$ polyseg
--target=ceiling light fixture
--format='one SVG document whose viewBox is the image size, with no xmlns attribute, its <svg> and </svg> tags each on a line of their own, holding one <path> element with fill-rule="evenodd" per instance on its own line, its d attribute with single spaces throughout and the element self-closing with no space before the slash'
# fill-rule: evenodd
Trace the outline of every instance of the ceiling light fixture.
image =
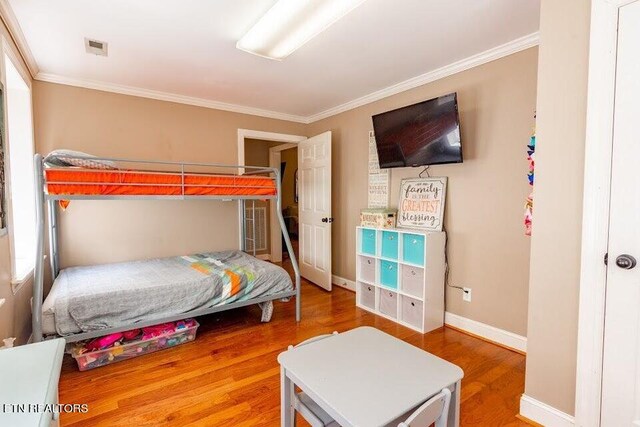
<svg viewBox="0 0 640 427">
<path fill-rule="evenodd" d="M 366 0 L 280 0 L 235 44 L 238 49 L 257 55 L 272 59 L 281 60 L 289 55 L 361 4 Z"/>
</svg>

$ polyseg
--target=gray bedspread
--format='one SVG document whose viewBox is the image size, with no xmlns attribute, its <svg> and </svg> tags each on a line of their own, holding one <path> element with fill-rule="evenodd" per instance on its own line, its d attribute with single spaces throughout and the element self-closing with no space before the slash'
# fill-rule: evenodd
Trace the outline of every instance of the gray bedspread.
<svg viewBox="0 0 640 427">
<path fill-rule="evenodd" d="M 54 298 L 53 306 L 57 333 L 63 335 L 126 325 L 140 321 L 180 314 L 191 310 L 236 302 L 293 290 L 292 280 L 286 271 L 279 266 L 260 260 L 240 251 L 226 251 L 185 256 L 62 269 L 56 280 L 50 298 Z"/>
</svg>

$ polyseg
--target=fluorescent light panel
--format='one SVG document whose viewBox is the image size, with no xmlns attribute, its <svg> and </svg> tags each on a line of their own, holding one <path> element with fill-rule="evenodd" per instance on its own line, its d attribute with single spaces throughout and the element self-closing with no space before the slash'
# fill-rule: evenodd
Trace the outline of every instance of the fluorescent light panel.
<svg viewBox="0 0 640 427">
<path fill-rule="evenodd" d="M 278 60 L 285 58 L 361 4 L 366 0 L 279 0 L 237 43 L 236 48 L 257 55 Z"/>
</svg>

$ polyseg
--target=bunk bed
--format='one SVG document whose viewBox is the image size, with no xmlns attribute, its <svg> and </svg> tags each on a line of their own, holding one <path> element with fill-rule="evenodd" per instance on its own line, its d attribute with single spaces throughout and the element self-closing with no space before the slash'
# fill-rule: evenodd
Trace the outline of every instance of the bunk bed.
<svg viewBox="0 0 640 427">
<path fill-rule="evenodd" d="M 62 336 L 69 343 L 108 334 L 217 312 L 258 303 L 263 310 L 263 319 L 269 318 L 272 301 L 296 297 L 296 322 L 301 318 L 300 271 L 282 213 L 280 170 L 276 168 L 206 163 L 147 161 L 75 155 L 63 156 L 70 164 L 47 163 L 39 153 L 34 158 L 36 195 L 37 253 L 33 289 L 32 318 L 33 340 L 39 342 L 49 335 Z M 237 200 L 241 202 L 242 224 L 241 251 L 191 254 L 167 258 L 102 265 L 60 269 L 58 242 L 58 204 L 66 204 L 74 200 Z M 295 284 L 282 268 L 256 258 L 256 229 L 255 204 L 256 200 L 275 200 L 278 220 L 294 272 Z M 48 228 L 50 268 L 54 283 L 45 302 L 43 298 L 45 259 L 45 229 Z M 252 215 L 247 215 L 247 203 L 253 203 Z M 98 314 L 83 308 L 99 307 Z M 174 294 L 177 304 L 166 304 Z M 246 253 L 249 242 L 252 247 L 253 256 Z M 248 222 L 251 227 L 251 238 L 247 232 Z M 103 306 L 111 306 L 113 310 L 105 310 Z"/>
</svg>

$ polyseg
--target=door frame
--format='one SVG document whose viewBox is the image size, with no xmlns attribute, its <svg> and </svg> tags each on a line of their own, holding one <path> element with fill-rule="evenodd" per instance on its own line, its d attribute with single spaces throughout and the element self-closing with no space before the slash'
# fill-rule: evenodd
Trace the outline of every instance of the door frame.
<svg viewBox="0 0 640 427">
<path fill-rule="evenodd" d="M 577 357 L 575 425 L 582 427 L 600 427 L 602 391 L 606 286 L 607 268 L 604 263 L 604 256 L 607 251 L 609 234 L 609 208 L 611 184 L 614 112 L 619 8 L 637 0 L 592 0 L 586 135 L 581 250 L 581 272 L 579 292 L 578 339 Z"/>
<path fill-rule="evenodd" d="M 238 165 L 241 166 L 245 165 L 245 139 L 255 139 L 259 140 L 281 142 L 284 144 L 297 144 L 302 141 L 309 139 L 306 136 L 269 132 L 239 128 L 237 132 L 237 139 Z M 238 201 L 238 248 L 242 248 L 243 243 L 242 222 L 243 215 L 242 208 L 242 201 Z M 276 262 L 281 261 L 281 239 L 278 239 L 280 249 L 279 260 L 277 253 L 274 260 L 274 247 L 274 235 L 279 237 L 281 233 L 271 233 L 270 252 L 270 260 Z M 280 228 L 278 224 L 276 215 L 274 215 L 276 207 L 275 201 L 271 200 L 270 205 L 271 214 L 270 230 L 279 230 Z M 244 174 L 244 168 L 239 168 L 237 173 Z M 270 165 L 272 159 L 270 150 Z M 294 147 L 292 145 L 287 148 Z"/>
</svg>

